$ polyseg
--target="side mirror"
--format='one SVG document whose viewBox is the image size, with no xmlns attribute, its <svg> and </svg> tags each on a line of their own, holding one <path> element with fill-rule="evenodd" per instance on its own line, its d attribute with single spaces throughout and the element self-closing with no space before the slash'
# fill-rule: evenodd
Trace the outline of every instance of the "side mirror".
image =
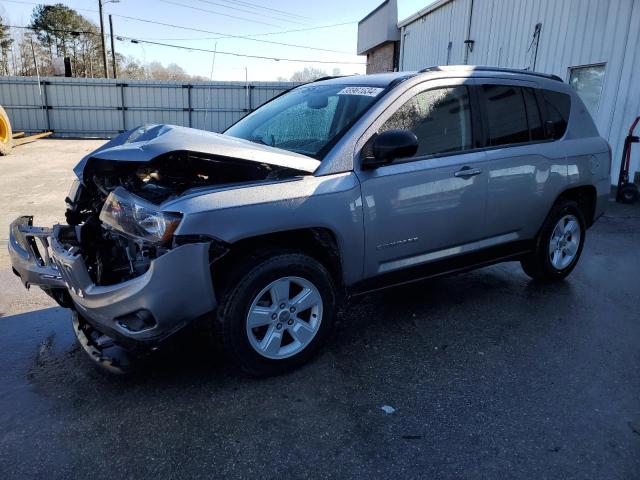
<svg viewBox="0 0 640 480">
<path fill-rule="evenodd" d="M 418 140 L 415 134 L 408 130 L 390 130 L 377 135 L 373 138 L 371 145 L 367 150 L 368 155 L 365 155 L 362 160 L 362 166 L 365 168 L 374 168 L 391 163 L 396 159 L 410 157 L 416 154 L 418 147 Z"/>
</svg>

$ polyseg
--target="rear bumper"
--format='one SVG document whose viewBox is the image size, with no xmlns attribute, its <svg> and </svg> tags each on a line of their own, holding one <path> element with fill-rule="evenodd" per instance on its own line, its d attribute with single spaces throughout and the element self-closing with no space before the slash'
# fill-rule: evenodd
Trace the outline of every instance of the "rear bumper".
<svg viewBox="0 0 640 480">
<path fill-rule="evenodd" d="M 611 187 L 609 178 L 599 181 L 596 186 L 597 195 L 593 221 L 595 222 L 598 219 L 604 214 L 609 203 L 611 195 Z"/>
<path fill-rule="evenodd" d="M 58 240 L 60 226 L 55 226 L 51 229 L 38 229 L 31 226 L 31 217 L 21 217 L 11 224 L 9 250 L 13 267 L 26 286 L 37 285 L 45 289 L 66 289 L 78 313 L 98 330 L 110 336 L 135 342 L 154 343 L 167 337 L 196 318 L 215 309 L 216 305 L 209 265 L 209 243 L 195 243 L 179 246 L 152 261 L 148 270 L 142 275 L 115 285 L 101 286 L 93 283 L 79 249 L 67 249 Z M 133 317 L 145 318 L 142 327 L 131 328 Z M 45 244 L 42 249 L 39 244 L 34 248 L 36 238 Z M 45 254 L 48 245 L 50 253 Z"/>
</svg>

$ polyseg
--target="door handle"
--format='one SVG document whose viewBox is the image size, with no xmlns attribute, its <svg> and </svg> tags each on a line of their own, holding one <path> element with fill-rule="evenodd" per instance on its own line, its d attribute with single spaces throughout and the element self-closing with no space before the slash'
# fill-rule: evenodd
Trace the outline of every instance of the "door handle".
<svg viewBox="0 0 640 480">
<path fill-rule="evenodd" d="M 467 166 L 466 166 L 461 169 L 460 170 L 455 172 L 454 175 L 456 177 L 460 177 L 464 178 L 478 175 L 482 173 L 482 170 L 477 168 L 471 168 Z"/>
</svg>

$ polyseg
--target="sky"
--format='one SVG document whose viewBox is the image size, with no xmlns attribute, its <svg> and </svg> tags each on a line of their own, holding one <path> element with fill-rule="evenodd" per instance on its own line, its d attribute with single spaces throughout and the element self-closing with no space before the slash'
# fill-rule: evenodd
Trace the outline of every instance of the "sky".
<svg viewBox="0 0 640 480">
<path fill-rule="evenodd" d="M 218 80 L 245 80 L 245 73 L 249 81 L 275 80 L 279 77 L 289 78 L 293 73 L 306 67 L 320 68 L 330 74 L 339 68 L 341 74 L 365 73 L 365 57 L 356 55 L 357 22 L 380 4 L 382 0 L 268 0 L 121 0 L 117 3 L 105 3 L 104 8 L 105 28 L 108 34 L 108 15 L 112 13 L 115 35 L 206 50 L 216 50 L 215 59 L 213 53 L 140 43 L 134 44 L 130 40 L 116 41 L 115 51 L 126 56 L 131 55 L 144 62 L 159 61 L 164 64 L 177 63 L 190 74 Z M 36 4 L 64 3 L 99 25 L 98 0 L 0 0 L 0 14 L 8 25 L 29 25 L 32 10 Z M 405 18 L 434 1 L 432 0 L 398 0 L 399 19 Z M 301 48 L 236 38 L 218 38 L 227 35 L 246 36 L 269 33 L 251 38 L 315 48 Z M 303 60 L 299 62 L 270 60 L 232 56 L 222 52 Z M 123 16 L 186 27 L 204 31 L 194 31 L 135 20 Z M 336 24 L 344 25 L 294 32 L 290 31 Z"/>
</svg>

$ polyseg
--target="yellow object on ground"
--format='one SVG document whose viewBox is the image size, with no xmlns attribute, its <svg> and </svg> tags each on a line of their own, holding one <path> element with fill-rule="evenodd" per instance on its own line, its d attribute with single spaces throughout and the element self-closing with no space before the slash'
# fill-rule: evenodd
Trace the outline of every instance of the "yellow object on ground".
<svg viewBox="0 0 640 480">
<path fill-rule="evenodd" d="M 0 155 L 8 155 L 11 151 L 13 144 L 12 130 L 10 122 L 8 117 L 4 109 L 0 106 Z"/>
<path fill-rule="evenodd" d="M 17 146 L 34 141 L 41 138 L 47 137 L 53 134 L 53 132 L 51 131 L 44 131 L 46 132 L 41 132 L 36 134 L 16 139 L 16 137 L 14 137 L 13 144 L 13 146 Z"/>
</svg>

